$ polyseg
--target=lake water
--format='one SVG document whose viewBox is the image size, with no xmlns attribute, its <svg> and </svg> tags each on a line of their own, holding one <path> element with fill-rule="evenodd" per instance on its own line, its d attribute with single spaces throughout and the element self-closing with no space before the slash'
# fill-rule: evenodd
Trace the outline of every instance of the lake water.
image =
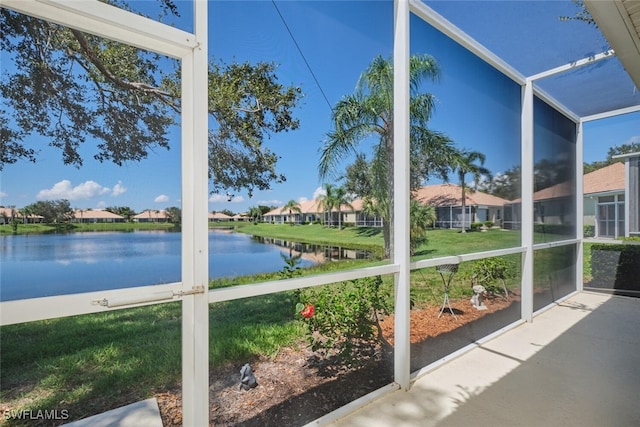
<svg viewBox="0 0 640 427">
<path fill-rule="evenodd" d="M 181 233 L 162 231 L 137 231 L 133 232 L 80 232 L 64 234 L 41 234 L 0 236 L 0 301 L 76 293 L 175 282 L 180 280 L 181 260 Z M 211 230 L 209 234 L 209 273 L 211 278 L 227 277 L 277 271 L 281 270 L 285 264 L 280 254 L 290 255 L 306 249 L 310 252 L 304 255 L 299 265 L 305 267 L 326 260 L 325 254 L 331 255 L 335 250 L 320 249 L 314 246 L 275 241 L 268 243 L 244 234 Z"/>
</svg>

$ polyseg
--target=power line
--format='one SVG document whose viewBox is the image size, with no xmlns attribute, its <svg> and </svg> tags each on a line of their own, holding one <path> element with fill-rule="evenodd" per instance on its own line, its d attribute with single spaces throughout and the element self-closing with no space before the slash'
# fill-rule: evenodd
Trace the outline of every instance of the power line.
<svg viewBox="0 0 640 427">
<path fill-rule="evenodd" d="M 302 58 L 315 82 L 326 102 L 330 110 L 334 110 L 333 109 L 324 91 L 311 67 L 304 54 L 301 48 L 295 38 L 285 19 L 284 18 L 275 2 L 275 0 L 271 0 L 273 5 L 277 12 L 280 18 Z"/>
</svg>

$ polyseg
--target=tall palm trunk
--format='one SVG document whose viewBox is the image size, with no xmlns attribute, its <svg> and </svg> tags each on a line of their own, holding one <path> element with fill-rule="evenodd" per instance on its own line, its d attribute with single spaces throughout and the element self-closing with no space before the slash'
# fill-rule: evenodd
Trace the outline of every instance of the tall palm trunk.
<svg viewBox="0 0 640 427">
<path fill-rule="evenodd" d="M 464 179 L 464 177 L 461 181 L 462 198 L 461 202 L 462 208 L 462 228 L 461 232 L 466 234 L 466 219 L 465 215 L 466 203 L 465 184 Z"/>
</svg>

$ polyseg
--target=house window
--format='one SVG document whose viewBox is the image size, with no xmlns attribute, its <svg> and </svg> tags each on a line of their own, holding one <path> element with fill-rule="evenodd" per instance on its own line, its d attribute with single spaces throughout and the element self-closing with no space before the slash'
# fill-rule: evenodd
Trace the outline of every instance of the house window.
<svg viewBox="0 0 640 427">
<path fill-rule="evenodd" d="M 621 195 L 615 195 L 598 197 L 597 214 L 597 237 L 604 237 L 615 238 L 626 235 L 625 234 L 624 201 L 624 195 L 620 194 Z"/>
</svg>

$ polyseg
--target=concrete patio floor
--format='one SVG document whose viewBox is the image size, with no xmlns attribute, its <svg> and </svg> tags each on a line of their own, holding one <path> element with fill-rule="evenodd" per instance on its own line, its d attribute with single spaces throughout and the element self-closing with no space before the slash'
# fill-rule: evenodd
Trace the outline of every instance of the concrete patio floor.
<svg viewBox="0 0 640 427">
<path fill-rule="evenodd" d="M 334 427 L 469 426 L 640 426 L 640 306 L 640 299 L 582 292 L 535 317 L 532 323 L 522 325 L 488 342 L 416 380 L 408 392 L 396 390 L 330 425 Z"/>
<path fill-rule="evenodd" d="M 151 398 L 146 400 L 138 402 L 81 420 L 66 424 L 65 427 L 163 427 L 163 425 L 157 402 L 155 398 Z"/>
</svg>

